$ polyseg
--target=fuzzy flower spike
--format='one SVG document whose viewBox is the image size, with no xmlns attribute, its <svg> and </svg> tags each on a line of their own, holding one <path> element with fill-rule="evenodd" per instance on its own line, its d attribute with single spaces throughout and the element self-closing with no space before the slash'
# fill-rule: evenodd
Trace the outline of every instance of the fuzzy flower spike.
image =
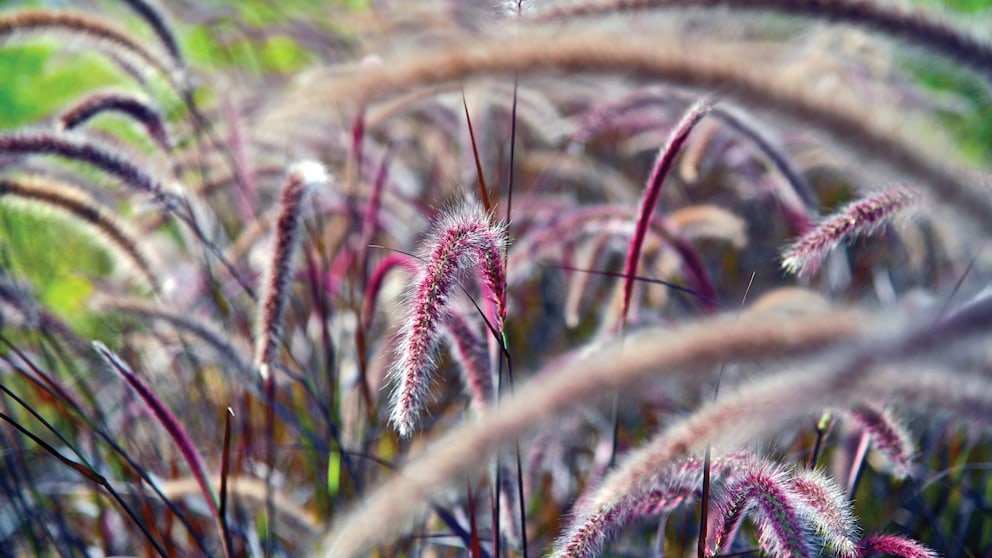
<svg viewBox="0 0 992 558">
<path fill-rule="evenodd" d="M 841 210 L 823 221 L 785 250 L 782 266 L 786 272 L 804 277 L 815 274 L 828 253 L 839 244 L 859 236 L 869 235 L 883 227 L 898 214 L 910 207 L 920 203 L 921 197 L 913 190 L 899 186 L 893 186 L 850 203 Z"/>
<path fill-rule="evenodd" d="M 505 227 L 495 223 L 476 203 L 465 203 L 445 215 L 434 224 L 431 232 L 423 243 L 415 279 L 408 296 L 408 306 L 400 336 L 397 359 L 391 371 L 395 387 L 390 420 L 401 436 L 406 437 L 412 433 L 415 421 L 425 403 L 434 366 L 433 358 L 444 333 L 444 323 L 449 311 L 449 298 L 460 278 L 468 274 L 475 275 L 492 302 L 494 327 L 501 330 L 505 312 L 505 275 L 502 260 L 505 243 Z"/>
</svg>

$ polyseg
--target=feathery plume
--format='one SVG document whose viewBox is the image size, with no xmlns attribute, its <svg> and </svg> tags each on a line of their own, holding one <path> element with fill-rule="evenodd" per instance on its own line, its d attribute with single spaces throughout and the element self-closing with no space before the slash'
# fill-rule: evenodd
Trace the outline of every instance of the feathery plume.
<svg viewBox="0 0 992 558">
<path fill-rule="evenodd" d="M 880 470 L 901 479 L 909 475 L 913 457 L 915 453 L 915 445 L 910 434 L 906 429 L 887 408 L 879 409 L 869 403 L 841 411 L 848 417 L 865 429 L 870 437 L 875 454 L 878 459 L 872 463 Z"/>
<path fill-rule="evenodd" d="M 263 381 L 270 377 L 270 368 L 276 359 L 278 351 L 278 341 L 283 311 L 286 304 L 293 260 L 299 240 L 300 219 L 304 198 L 308 190 L 328 182 L 330 178 L 324 166 L 314 161 L 301 161 L 290 167 L 281 195 L 278 214 L 275 224 L 275 235 L 270 263 L 265 275 L 258 312 L 254 363 Z"/>
<path fill-rule="evenodd" d="M 362 99 L 365 104 L 413 88 L 495 74 L 518 72 L 522 75 L 555 71 L 566 73 L 583 72 L 602 72 L 666 80 L 688 87 L 721 91 L 722 95 L 803 123 L 823 132 L 828 139 L 855 156 L 871 153 L 873 160 L 929 189 L 935 198 L 952 204 L 984 231 L 992 233 L 992 203 L 986 193 L 975 187 L 973 181 L 939 157 L 933 144 L 924 145 L 879 116 L 849 102 L 812 96 L 791 84 L 767 79 L 769 74 L 740 63 L 741 53 L 729 53 L 694 43 L 691 49 L 682 44 L 659 45 L 657 38 L 643 42 L 626 36 L 622 42 L 611 33 L 556 34 L 550 49 L 548 37 L 537 32 L 508 43 L 501 38 L 475 41 L 456 49 L 444 47 L 420 51 L 346 77 L 336 74 L 314 79 L 301 93 L 307 96 L 299 101 L 311 110 L 324 106 L 337 106 L 349 99 Z M 278 116 L 286 122 L 296 121 L 299 117 L 282 113 Z"/>
<path fill-rule="evenodd" d="M 58 124 L 62 130 L 71 130 L 84 124 L 92 118 L 104 112 L 111 111 L 120 113 L 130 117 L 143 126 L 152 140 L 164 151 L 169 151 L 170 143 L 163 120 L 158 112 L 151 105 L 146 97 L 129 92 L 118 90 L 105 90 L 89 94 L 61 113 L 58 118 Z"/>
<path fill-rule="evenodd" d="M 28 177 L 15 179 L 0 178 L 0 197 L 8 196 L 41 204 L 66 214 L 91 226 L 100 236 L 109 240 L 113 249 L 129 262 L 154 291 L 159 291 L 158 276 L 151 264 L 151 258 L 144 253 L 135 235 L 131 232 L 110 212 L 101 207 L 83 191 L 74 187 L 38 177 Z"/>
<path fill-rule="evenodd" d="M 840 486 L 821 472 L 800 468 L 794 468 L 788 481 L 789 486 L 805 503 L 809 509 L 808 520 L 816 531 L 832 549 L 839 558 L 853 558 L 857 555 L 855 537 L 858 530 L 850 503 Z"/>
<path fill-rule="evenodd" d="M 640 204 L 639 214 L 627 253 L 624 266 L 625 276 L 620 321 L 622 328 L 626 322 L 633 292 L 634 278 L 637 274 L 640 256 L 649 223 L 652 219 L 663 184 L 677 157 L 693 129 L 709 110 L 714 101 L 707 97 L 698 101 L 691 106 L 672 130 L 665 144 L 660 150 Z"/>
<path fill-rule="evenodd" d="M 358 556 L 384 538 L 383 525 L 399 525 L 421 511 L 426 500 L 491 456 L 492 452 L 536 427 L 612 390 L 635 385 L 644 378 L 662 373 L 695 377 L 699 371 L 733 359 L 747 360 L 769 355 L 795 358 L 815 353 L 820 361 L 828 348 L 850 347 L 850 342 L 893 326 L 847 310 L 827 312 L 816 316 L 784 316 L 776 321 L 745 313 L 735 320 L 725 317 L 678 328 L 633 335 L 555 373 L 539 374 L 486 414 L 484 421 L 460 426 L 429 444 L 422 454 L 363 500 L 362 505 L 337 521 L 323 543 L 319 556 Z M 795 367 L 767 376 L 671 425 L 661 437 L 631 456 L 630 472 L 600 488 L 623 487 L 679 458 L 704 449 L 708 445 L 748 445 L 789 423 L 822 411 L 824 407 L 851 405 L 866 397 L 891 397 L 969 417 L 981 415 L 982 424 L 988 424 L 990 398 L 980 382 L 948 382 L 946 376 L 901 366 L 896 374 L 869 368 L 870 364 L 906 362 L 953 341 L 965 339 L 992 328 L 992 316 L 987 303 L 948 323 L 913 331 L 881 346 L 867 343 L 851 354 L 844 350 L 824 369 L 796 374 Z M 921 388 L 920 381 L 928 376 L 933 381 Z"/>
<path fill-rule="evenodd" d="M 90 141 L 82 141 L 78 139 L 43 131 L 0 135 L 0 153 L 8 153 L 20 155 L 53 155 L 93 166 L 120 179 L 125 183 L 141 191 L 152 194 L 157 201 L 168 207 L 172 207 L 175 202 L 164 190 L 160 181 L 147 173 L 130 161 L 114 153 L 111 149 Z"/>
<path fill-rule="evenodd" d="M 412 434 L 415 419 L 424 406 L 434 365 L 432 361 L 441 336 L 442 326 L 448 313 L 448 300 L 460 277 L 470 270 L 477 271 L 479 281 L 485 289 L 495 306 L 494 327 L 500 332 L 505 314 L 504 271 L 502 261 L 502 253 L 506 242 L 504 228 L 498 225 L 475 204 L 465 204 L 436 222 L 430 235 L 425 241 L 410 297 L 408 312 L 400 336 L 398 357 L 391 373 L 396 383 L 390 420 L 402 437 Z"/>
<path fill-rule="evenodd" d="M 479 410 L 483 409 L 491 402 L 493 395 L 493 389 L 488 347 L 483 338 L 474 330 L 466 319 L 457 310 L 448 313 L 443 326 L 451 353 L 460 368 L 465 386 L 472 398 L 472 406 Z"/>
<path fill-rule="evenodd" d="M 787 472 L 780 466 L 759 460 L 753 460 L 749 463 L 743 464 L 715 496 L 713 519 L 713 546 L 709 551 L 710 555 L 719 554 L 730 541 L 728 535 L 735 532 L 745 517 L 752 516 L 757 531 L 760 549 L 773 556 L 812 557 L 816 555 L 815 546 L 804 518 L 809 514 L 801 497 L 787 483 Z"/>
<path fill-rule="evenodd" d="M 917 542 L 895 535 L 874 534 L 866 536 L 859 541 L 857 549 L 859 557 L 868 557 L 878 554 L 896 556 L 903 558 L 938 558 L 938 554 Z"/>
<path fill-rule="evenodd" d="M 168 25 L 157 7 L 145 0 L 124 0 L 124 3 L 141 16 L 152 29 L 177 67 L 182 68 L 184 65 L 183 59 L 174 34 Z"/>
<path fill-rule="evenodd" d="M 840 243 L 861 235 L 869 235 L 881 228 L 900 212 L 920 201 L 919 195 L 907 188 L 895 186 L 887 188 L 849 204 L 813 228 L 788 248 L 784 253 L 782 266 L 785 271 L 805 277 L 814 274 L 819 268 L 827 253 Z"/>
<path fill-rule="evenodd" d="M 682 503 L 696 499 L 700 496 L 702 481 L 702 461 L 692 456 L 683 460 L 672 463 L 651 474 L 649 478 L 641 479 L 624 494 L 615 494 L 613 501 L 603 501 L 597 491 L 589 499 L 577 502 L 575 507 L 578 511 L 565 532 L 558 540 L 550 556 L 554 558 L 582 558 L 600 555 L 606 543 L 625 527 L 637 519 L 670 511 Z M 714 474 L 718 475 L 722 470 L 719 459 L 714 465 Z"/>
</svg>

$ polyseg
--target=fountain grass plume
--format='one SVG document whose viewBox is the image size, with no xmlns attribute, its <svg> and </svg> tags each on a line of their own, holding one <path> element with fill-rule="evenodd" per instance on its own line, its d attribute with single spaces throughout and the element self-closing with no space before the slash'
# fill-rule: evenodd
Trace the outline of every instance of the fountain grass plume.
<svg viewBox="0 0 992 558">
<path fill-rule="evenodd" d="M 742 520 L 750 513 L 755 517 L 758 530 L 768 539 L 763 547 L 774 555 L 783 545 L 792 556 L 815 555 L 822 543 L 827 543 L 837 555 L 846 558 L 854 558 L 857 528 L 846 496 L 834 481 L 819 472 L 783 467 L 765 458 L 743 451 L 715 457 L 711 463 L 712 487 L 715 507 L 710 534 L 716 534 L 714 552 L 728 543 Z M 703 458 L 690 456 L 664 465 L 630 485 L 624 493 L 607 498 L 599 489 L 575 504 L 575 519 L 559 539 L 550 556 L 556 558 L 580 558 L 600 555 L 608 541 L 634 520 L 671 511 L 681 504 L 697 500 L 702 496 Z"/>
<path fill-rule="evenodd" d="M 293 259 L 299 243 L 300 223 L 304 199 L 308 190 L 327 183 L 331 178 L 322 164 L 313 161 L 302 161 L 291 166 L 281 193 L 270 262 L 266 271 L 258 311 L 254 364 L 261 378 L 266 381 L 270 376 L 272 366 L 277 359 L 282 316 L 288 297 L 288 290 L 292 274 Z"/>
<path fill-rule="evenodd" d="M 36 203 L 63 213 L 90 226 L 99 236 L 108 240 L 113 253 L 120 255 L 122 259 L 130 263 L 141 277 L 156 292 L 160 291 L 159 278 L 151 263 L 151 259 L 143 250 L 135 234 L 127 229 L 112 213 L 99 205 L 85 192 L 75 187 L 39 177 L 24 177 L 22 178 L 0 178 L 0 197 L 10 197 Z"/>
<path fill-rule="evenodd" d="M 167 208 L 174 208 L 176 201 L 164 189 L 160 180 L 148 173 L 130 160 L 115 152 L 113 148 L 101 145 L 92 141 L 45 131 L 34 131 L 0 135 L 0 154 L 7 153 L 17 155 L 51 155 L 90 165 L 118 178 L 126 184 L 140 191 L 153 195 L 157 201 Z"/>
<path fill-rule="evenodd" d="M 843 414 L 865 429 L 870 437 L 875 454 L 879 458 L 877 464 L 873 462 L 881 470 L 901 479 L 909 475 L 916 448 L 911 436 L 904 426 L 896 419 L 888 408 L 877 408 L 873 405 L 865 404 L 845 410 Z"/>
<path fill-rule="evenodd" d="M 938 554 L 919 543 L 896 535 L 874 534 L 863 537 L 857 545 L 858 556 L 865 558 L 876 555 L 883 555 L 896 556 L 902 558 L 938 558 Z"/>
<path fill-rule="evenodd" d="M 575 409 L 577 405 L 601 399 L 613 390 L 630 387 L 662 372 L 672 379 L 698 377 L 699 372 L 727 360 L 752 359 L 775 354 L 777 358 L 797 357 L 850 341 L 880 325 L 859 313 L 848 310 L 772 321 L 745 313 L 737 320 L 727 316 L 680 327 L 629 332 L 625 343 L 615 342 L 555 373 L 539 374 L 485 414 L 481 421 L 463 424 L 432 442 L 421 458 L 411 461 L 403 471 L 363 498 L 362 505 L 337 521 L 321 547 L 320 556 L 358 556 L 384 537 L 383 525 L 396 529 L 421 509 L 427 498 L 489 458 L 494 451 L 542 424 Z M 712 433 L 712 422 L 748 427 L 751 433 L 767 431 L 769 421 L 779 425 L 778 405 L 784 388 L 788 394 L 797 389 L 794 385 L 773 390 L 757 390 L 733 401 L 731 409 L 709 409 L 704 416 L 679 423 L 666 441 L 674 442 L 674 450 L 667 445 L 661 464 L 711 440 L 704 432 Z M 804 416 L 824 395 L 814 392 L 807 398 L 785 398 L 795 416 Z M 755 414 L 766 417 L 763 422 L 747 420 Z M 768 416 L 775 409 L 774 421 Z"/>
<path fill-rule="evenodd" d="M 453 311 L 448 313 L 443 326 L 445 336 L 448 341 L 451 354 L 462 372 L 463 383 L 471 398 L 473 409 L 482 410 L 493 401 L 493 389 L 488 346 L 483 338 L 473 328 L 470 322 L 459 312 Z"/>
<path fill-rule="evenodd" d="M 748 463 L 742 464 L 739 469 L 715 495 L 712 522 L 713 547 L 708 550 L 710 555 L 718 555 L 732 542 L 728 537 L 737 531 L 742 521 L 750 515 L 753 519 L 761 550 L 772 556 L 813 557 L 819 554 L 805 519 L 809 512 L 805 503 L 799 495 L 787 485 L 787 472 L 782 466 L 761 460 L 753 460 Z"/>
<path fill-rule="evenodd" d="M 808 520 L 816 532 L 831 548 L 834 554 L 840 558 L 853 558 L 856 554 L 856 537 L 859 530 L 849 501 L 844 491 L 835 481 L 819 471 L 800 468 L 794 468 L 788 482 L 790 488 L 798 494 L 809 508 Z"/>
<path fill-rule="evenodd" d="M 502 259 L 506 243 L 505 228 L 496 222 L 476 203 L 464 203 L 433 223 L 430 233 L 423 243 L 417 273 L 408 296 L 408 307 L 400 334 L 397 358 L 391 372 L 395 386 L 390 421 L 402 437 L 409 437 L 413 430 L 416 418 L 425 406 L 434 367 L 433 359 L 443 332 L 443 325 L 449 313 L 449 299 L 461 278 L 472 271 L 495 307 L 494 315 L 489 317 L 497 331 L 502 331 L 502 323 L 505 316 L 505 277 Z"/>
<path fill-rule="evenodd" d="M 660 150 L 649 180 L 641 199 L 639 213 L 625 259 L 623 293 L 620 317 L 621 329 L 625 326 L 629 312 L 634 282 L 633 277 L 637 275 L 641 252 L 648 227 L 653 215 L 665 180 L 683 146 L 687 141 L 690 133 L 708 112 L 713 103 L 710 98 L 705 97 L 692 104 L 672 130 L 665 144 Z"/>
<path fill-rule="evenodd" d="M 148 99 L 142 95 L 120 90 L 109 89 L 88 94 L 64 111 L 58 117 L 58 126 L 64 130 L 71 130 L 84 124 L 99 114 L 112 111 L 128 116 L 143 126 L 151 139 L 164 151 L 169 151 L 171 145 L 164 122 L 156 109 L 152 107 Z"/>
<path fill-rule="evenodd" d="M 858 236 L 869 235 L 883 227 L 902 211 L 921 202 L 921 197 L 916 192 L 901 186 L 889 187 L 846 205 L 843 209 L 826 218 L 787 248 L 784 254 L 782 266 L 785 271 L 802 277 L 806 277 L 816 273 L 827 254 L 840 243 Z"/>
</svg>

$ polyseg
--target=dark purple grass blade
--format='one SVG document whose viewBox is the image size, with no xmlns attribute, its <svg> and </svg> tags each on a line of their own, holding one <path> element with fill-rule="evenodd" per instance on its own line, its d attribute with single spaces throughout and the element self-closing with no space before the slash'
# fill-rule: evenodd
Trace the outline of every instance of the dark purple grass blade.
<svg viewBox="0 0 992 558">
<path fill-rule="evenodd" d="M 207 502 L 211 505 L 219 533 L 223 538 L 223 532 L 220 519 L 217 514 L 219 507 L 218 497 L 209 480 L 203 460 L 192 441 L 176 418 L 156 395 L 151 390 L 115 353 L 98 341 L 93 341 L 93 347 L 108 364 L 127 381 L 165 429 L 176 444 L 190 468 Z"/>
<path fill-rule="evenodd" d="M 631 277 L 636 275 L 641 252 L 648 227 L 664 182 L 676 159 L 694 127 L 705 115 L 712 105 L 712 100 L 706 96 L 691 106 L 673 130 L 666 143 L 661 150 L 641 201 L 639 215 L 627 254 L 624 267 L 624 275 Z M 620 323 L 621 328 L 625 327 L 633 290 L 633 280 L 627 279 L 624 284 Z"/>
<path fill-rule="evenodd" d="M 582 269 L 564 265 L 548 265 L 548 267 L 577 272 L 595 274 L 610 277 L 622 278 L 632 282 L 636 281 L 663 285 L 675 291 L 684 293 L 697 298 L 712 306 L 716 307 L 720 306 L 719 302 L 713 298 L 689 288 L 678 284 L 654 278 L 634 275 L 633 276 L 618 272 L 614 272 L 606 270 Z"/>
<path fill-rule="evenodd" d="M 15 421 L 12 417 L 0 412 L 0 418 L 11 425 L 23 435 L 29 438 L 46 452 L 90 481 L 104 488 L 118 503 L 140 529 L 159 555 L 164 558 L 169 556 L 147 529 L 139 517 L 112 487 L 105 477 L 82 464 L 76 463 L 68 459 L 55 449 Z M 54 432 L 54 428 L 48 427 Z"/>
<path fill-rule="evenodd" d="M 480 190 L 480 198 L 484 208 L 487 213 L 492 213 L 492 206 L 489 197 L 489 193 L 485 180 L 473 127 L 463 89 L 462 94 L 462 100 L 467 124 L 470 137 Z"/>
<path fill-rule="evenodd" d="M 220 488 L 218 513 L 221 523 L 225 544 L 228 549 L 232 548 L 232 542 L 230 536 L 230 531 L 226 519 L 228 476 L 229 478 L 230 462 L 231 428 L 231 419 L 234 415 L 234 411 L 231 407 L 227 407 L 225 415 L 225 425 L 223 441 L 223 449 L 221 465 Z"/>
</svg>

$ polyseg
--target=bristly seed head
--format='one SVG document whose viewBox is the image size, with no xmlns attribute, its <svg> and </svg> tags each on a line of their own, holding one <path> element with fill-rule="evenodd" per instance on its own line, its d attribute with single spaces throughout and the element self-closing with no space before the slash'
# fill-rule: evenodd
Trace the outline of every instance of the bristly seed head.
<svg viewBox="0 0 992 558">
<path fill-rule="evenodd" d="M 410 292 L 407 311 L 400 337 L 397 360 L 393 367 L 392 374 L 396 386 L 390 420 L 402 437 L 408 437 L 412 432 L 415 420 L 424 406 L 434 365 L 433 358 L 443 334 L 443 325 L 448 312 L 448 300 L 460 277 L 477 269 L 477 278 L 493 305 L 492 319 L 494 328 L 501 331 L 505 312 L 505 276 L 502 258 L 506 242 L 504 226 L 494 223 L 478 204 L 466 203 L 438 219 L 424 243 L 416 277 Z"/>
<path fill-rule="evenodd" d="M 260 300 L 258 324 L 256 339 L 255 364 L 262 379 L 267 380 L 271 373 L 271 368 L 277 357 L 278 340 L 282 316 L 288 294 L 287 290 L 291 277 L 292 260 L 298 243 L 300 219 L 304 199 L 309 189 L 327 182 L 331 178 L 322 164 L 312 161 L 301 161 L 290 167 L 280 200 L 279 212 L 276 222 L 272 257 L 264 284 L 264 291 Z"/>
<path fill-rule="evenodd" d="M 903 210 L 919 202 L 921 197 L 915 192 L 903 187 L 896 186 L 887 188 L 849 204 L 841 210 L 824 220 L 789 247 L 784 253 L 782 267 L 786 272 L 804 277 L 814 274 L 827 254 L 840 243 L 858 236 L 871 234 L 882 227 Z"/>
</svg>

